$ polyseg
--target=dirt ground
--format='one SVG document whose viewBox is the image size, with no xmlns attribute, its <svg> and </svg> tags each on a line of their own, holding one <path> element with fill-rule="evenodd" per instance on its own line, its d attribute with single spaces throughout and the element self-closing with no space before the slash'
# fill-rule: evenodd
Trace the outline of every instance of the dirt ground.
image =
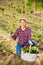
<svg viewBox="0 0 43 65">
<path fill-rule="evenodd" d="M 43 44 L 43 43 L 42 43 L 41 47 L 40 45 L 36 45 L 39 47 L 39 53 L 35 62 L 28 62 L 21 59 L 21 57 L 15 54 L 11 54 L 10 52 L 5 53 L 7 54 L 2 53 L 2 51 L 3 47 L 0 47 L 0 65 L 43 65 L 43 45 L 42 47 Z"/>
</svg>

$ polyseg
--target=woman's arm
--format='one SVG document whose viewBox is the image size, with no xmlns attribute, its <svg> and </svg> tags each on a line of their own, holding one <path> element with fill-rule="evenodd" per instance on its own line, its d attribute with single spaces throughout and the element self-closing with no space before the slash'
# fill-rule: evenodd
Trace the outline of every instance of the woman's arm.
<svg viewBox="0 0 43 65">
<path fill-rule="evenodd" d="M 29 27 L 28 31 L 29 29 L 28 40 L 28 41 L 32 41 L 32 37 L 31 30 Z"/>
<path fill-rule="evenodd" d="M 12 37 L 15 41 L 18 36 L 18 32 L 19 34 L 18 30 L 19 29 L 17 29 Z"/>
</svg>

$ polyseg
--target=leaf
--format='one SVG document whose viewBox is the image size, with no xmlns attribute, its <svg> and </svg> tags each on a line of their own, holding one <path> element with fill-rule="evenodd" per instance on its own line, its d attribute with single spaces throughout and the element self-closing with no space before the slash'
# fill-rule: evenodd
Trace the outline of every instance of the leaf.
<svg viewBox="0 0 43 65">
<path fill-rule="evenodd" d="M 24 0 L 25 3 L 29 2 L 27 1 L 29 0 Z"/>
</svg>

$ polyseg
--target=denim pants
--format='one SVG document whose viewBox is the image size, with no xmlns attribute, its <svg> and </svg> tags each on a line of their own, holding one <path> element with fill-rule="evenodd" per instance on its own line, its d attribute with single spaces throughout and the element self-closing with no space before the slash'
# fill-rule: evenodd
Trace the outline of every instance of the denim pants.
<svg viewBox="0 0 43 65">
<path fill-rule="evenodd" d="M 19 42 L 18 41 L 16 48 L 16 54 L 21 54 L 21 49 L 24 45 L 23 43 L 23 45 Z M 36 43 L 33 39 L 32 44 L 33 42 L 33 46 L 36 46 Z M 25 45 L 27 46 L 30 45 L 28 41 L 27 41 Z"/>
</svg>

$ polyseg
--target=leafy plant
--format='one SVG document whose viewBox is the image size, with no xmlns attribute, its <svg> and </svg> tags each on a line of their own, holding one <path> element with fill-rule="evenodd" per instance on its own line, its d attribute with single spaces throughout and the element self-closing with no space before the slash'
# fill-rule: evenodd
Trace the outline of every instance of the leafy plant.
<svg viewBox="0 0 43 65">
<path fill-rule="evenodd" d="M 31 46 L 24 46 L 22 49 L 23 52 L 26 53 L 30 53 L 28 52 L 33 53 L 35 53 L 33 54 L 38 53 L 38 48 L 34 46 L 29 47 Z"/>
</svg>

